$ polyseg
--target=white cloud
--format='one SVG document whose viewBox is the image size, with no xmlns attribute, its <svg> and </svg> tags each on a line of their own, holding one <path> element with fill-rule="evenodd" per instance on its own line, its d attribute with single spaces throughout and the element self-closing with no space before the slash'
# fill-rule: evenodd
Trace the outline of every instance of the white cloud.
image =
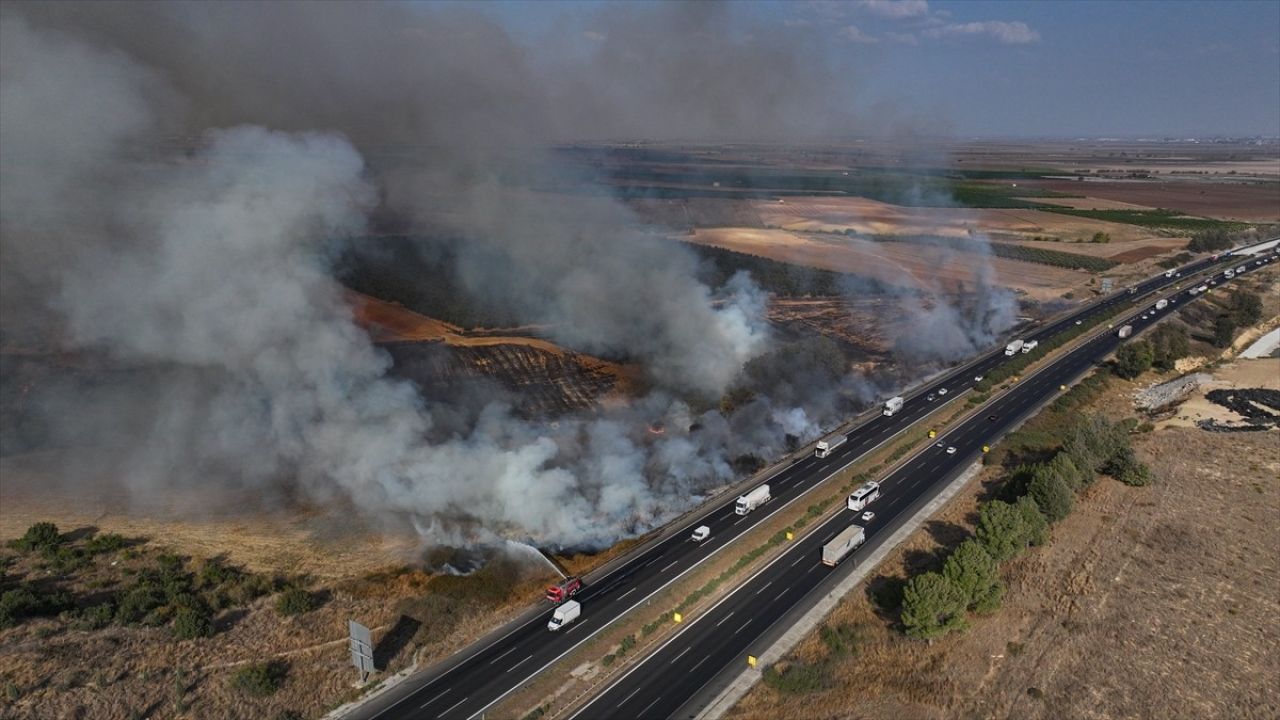
<svg viewBox="0 0 1280 720">
<path fill-rule="evenodd" d="M 1038 32 L 1030 28 L 1026 23 L 1019 21 L 1008 22 L 1004 21 L 987 21 L 983 22 L 955 23 L 927 29 L 922 33 L 927 37 L 936 39 L 946 37 L 987 35 L 1004 44 L 1025 44 L 1038 42 L 1041 38 Z"/>
<path fill-rule="evenodd" d="M 806 27 L 811 24 L 809 20 L 804 18 L 788 18 L 783 21 L 784 26 L 789 27 Z"/>
<path fill-rule="evenodd" d="M 856 26 L 851 24 L 839 30 L 839 34 L 846 39 L 852 42 L 863 44 L 873 44 L 879 42 L 878 39 L 865 33 Z"/>
<path fill-rule="evenodd" d="M 594 42 L 603 42 L 607 37 L 605 34 L 594 30 L 586 30 L 582 32 L 583 37 Z"/>
<path fill-rule="evenodd" d="M 875 15 L 886 18 L 897 19 L 925 16 L 929 13 L 928 0 L 857 0 L 856 5 Z"/>
<path fill-rule="evenodd" d="M 919 44 L 919 41 L 916 35 L 912 33 L 902 33 L 888 32 L 885 35 L 889 40 L 901 44 L 915 46 Z"/>
</svg>

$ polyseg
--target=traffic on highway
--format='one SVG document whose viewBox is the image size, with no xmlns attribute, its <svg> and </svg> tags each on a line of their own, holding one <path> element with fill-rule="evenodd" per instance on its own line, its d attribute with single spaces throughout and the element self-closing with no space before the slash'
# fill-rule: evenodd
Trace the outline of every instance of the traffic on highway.
<svg viewBox="0 0 1280 720">
<path fill-rule="evenodd" d="M 664 536 L 600 575 L 549 601 L 544 610 L 530 614 L 436 669 L 411 678 L 353 711 L 353 718 L 475 718 L 625 614 L 634 609 L 772 515 L 800 499 L 802 495 L 981 381 L 982 376 L 1008 359 L 1002 346 L 894 401 L 894 412 L 877 412 L 847 433 L 826 437 L 816 449 L 746 491 L 680 523 Z M 1071 382 L 1112 350 L 1122 340 L 1109 330 L 1028 377 L 964 423 L 952 429 L 880 483 L 879 498 L 860 511 L 847 510 L 802 538 L 780 559 L 683 630 L 656 653 L 593 701 L 577 717 L 668 717 L 677 714 L 722 668 L 738 665 L 748 647 L 831 574 L 831 566 L 849 565 L 881 545 L 892 529 L 993 442 L 1060 386 Z M 1212 257 L 1180 268 L 1177 275 L 1161 275 L 1105 298 L 1025 335 L 1023 342 L 1040 342 L 1099 314 L 1163 288 L 1228 259 Z M 1189 287 L 1171 295 L 1169 305 L 1158 310 L 1144 303 L 1143 311 L 1124 321 L 1139 332 L 1192 297 Z M 858 520 L 864 537 L 847 539 L 849 546 L 837 561 L 824 564 L 822 547 Z"/>
</svg>

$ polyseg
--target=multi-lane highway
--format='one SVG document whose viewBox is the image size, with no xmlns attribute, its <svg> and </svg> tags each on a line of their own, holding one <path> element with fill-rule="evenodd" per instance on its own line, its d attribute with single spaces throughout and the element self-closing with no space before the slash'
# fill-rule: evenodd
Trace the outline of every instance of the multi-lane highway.
<svg viewBox="0 0 1280 720">
<path fill-rule="evenodd" d="M 699 693 L 722 671 L 737 672 L 745 665 L 747 654 L 759 655 L 766 648 L 760 637 L 808 596 L 835 583 L 834 571 L 821 562 L 821 546 L 855 521 L 866 528 L 868 540 L 841 564 L 846 570 L 876 550 L 904 522 L 982 454 L 982 446 L 992 444 L 1066 384 L 1070 384 L 1109 355 L 1123 342 L 1115 329 L 1106 330 L 1027 377 L 964 422 L 936 438 L 937 442 L 919 453 L 881 482 L 881 499 L 869 506 L 876 516 L 869 522 L 858 521 L 855 513 L 844 509 L 805 537 L 711 609 L 700 616 L 577 713 L 575 718 L 693 718 L 706 698 Z M 1133 325 L 1134 335 L 1194 298 L 1190 283 L 1167 297 L 1169 306 L 1156 311 L 1154 297 L 1113 326 Z M 1211 282 L 1224 283 L 1224 274 L 1215 273 Z"/>
<path fill-rule="evenodd" d="M 477 716 L 549 665 L 703 561 L 725 548 L 730 542 L 870 450 L 894 438 L 900 432 L 974 384 L 974 379 L 1007 359 L 1000 349 L 931 382 L 908 397 L 902 410 L 891 417 L 877 415 L 850 431 L 847 441 L 826 458 L 804 457 L 767 479 L 774 498 L 762 508 L 746 516 L 734 515 L 732 499 L 687 521 L 679 531 L 636 554 L 582 590 L 575 599 L 582 603 L 582 618 L 559 632 L 548 632 L 546 624 L 551 608 L 470 649 L 445 670 L 419 674 L 353 711 L 351 717 L 390 720 L 398 718 L 431 718 L 461 720 Z M 1042 341 L 1087 318 L 1187 277 L 1215 263 L 1204 259 L 1179 269 L 1179 277 L 1159 276 L 1087 306 L 1023 337 Z M 972 456 L 972 441 L 963 427 L 946 436 L 959 450 L 949 463 Z M 700 524 L 712 528 L 711 538 L 699 544 L 688 540 L 688 531 Z M 732 635 L 744 639 L 758 635 L 762 626 L 736 626 Z M 902 493 L 891 478 L 888 488 L 903 496 L 924 494 L 932 482 Z M 660 707 L 669 715 L 678 705 L 668 705 L 679 693 L 670 693 Z M 888 511 L 903 499 L 881 500 L 878 511 Z M 1027 403 L 1035 402 L 1031 389 L 1015 395 Z M 942 468 L 910 467 L 931 476 Z M 871 524 L 873 533 L 890 521 L 888 517 Z M 618 708 L 624 714 L 639 717 L 638 708 Z M 948 395 L 929 401 L 939 388 L 947 388 Z M 1000 414 L 1007 419 L 1020 406 L 1012 405 Z M 798 599 L 797 590 L 789 590 L 779 598 Z M 807 563 L 798 563 L 796 572 L 809 569 Z M 681 666 L 686 671 L 710 669 Z"/>
</svg>

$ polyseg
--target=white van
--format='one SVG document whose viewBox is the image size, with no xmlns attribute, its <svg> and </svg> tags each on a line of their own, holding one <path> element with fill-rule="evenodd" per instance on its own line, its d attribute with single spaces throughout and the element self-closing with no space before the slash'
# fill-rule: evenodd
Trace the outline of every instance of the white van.
<svg viewBox="0 0 1280 720">
<path fill-rule="evenodd" d="M 557 607 L 553 613 L 553 618 L 549 621 L 547 626 L 549 631 L 556 631 L 573 622 L 581 615 L 581 605 L 576 601 L 570 600 Z"/>
</svg>

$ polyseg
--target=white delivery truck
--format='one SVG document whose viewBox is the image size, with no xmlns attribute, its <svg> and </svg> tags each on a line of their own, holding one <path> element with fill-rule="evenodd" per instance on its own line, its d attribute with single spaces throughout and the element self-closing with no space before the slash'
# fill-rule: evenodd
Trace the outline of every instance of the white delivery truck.
<svg viewBox="0 0 1280 720">
<path fill-rule="evenodd" d="M 824 458 L 830 455 L 832 451 L 846 442 L 847 438 L 844 434 L 837 432 L 820 439 L 815 448 L 815 456 L 818 458 Z"/>
<path fill-rule="evenodd" d="M 570 600 L 557 607 L 547 625 L 549 631 L 556 631 L 573 622 L 581 615 L 581 606 L 579 602 Z"/>
<path fill-rule="evenodd" d="M 1155 306 L 1155 310 L 1162 310 L 1168 306 L 1169 302 L 1167 299 L 1161 299 L 1156 302 Z"/>
<path fill-rule="evenodd" d="M 735 513 L 739 515 L 746 515 L 751 512 L 771 499 L 770 488 L 766 483 L 741 496 L 737 499 L 735 507 Z"/>
<path fill-rule="evenodd" d="M 1033 351 L 1038 345 L 1038 341 L 1033 340 L 1025 343 L 1022 347 L 1021 352 L 1025 354 Z"/>
<path fill-rule="evenodd" d="M 1119 329 L 1118 333 L 1118 337 L 1122 339 L 1129 337 L 1132 333 L 1133 328 L 1132 325 L 1125 325 Z"/>
<path fill-rule="evenodd" d="M 865 541 L 865 529 L 855 524 L 847 528 L 822 547 L 822 562 L 826 565 L 833 567 Z"/>
<path fill-rule="evenodd" d="M 904 404 L 904 398 L 900 396 L 895 396 L 887 401 L 884 406 L 883 413 L 884 416 L 891 416 L 900 410 L 901 410 Z"/>
<path fill-rule="evenodd" d="M 1012 356 L 1019 352 L 1023 346 L 1023 341 L 1019 339 L 1011 342 L 1006 346 L 1005 351 L 1006 356 Z"/>
</svg>

